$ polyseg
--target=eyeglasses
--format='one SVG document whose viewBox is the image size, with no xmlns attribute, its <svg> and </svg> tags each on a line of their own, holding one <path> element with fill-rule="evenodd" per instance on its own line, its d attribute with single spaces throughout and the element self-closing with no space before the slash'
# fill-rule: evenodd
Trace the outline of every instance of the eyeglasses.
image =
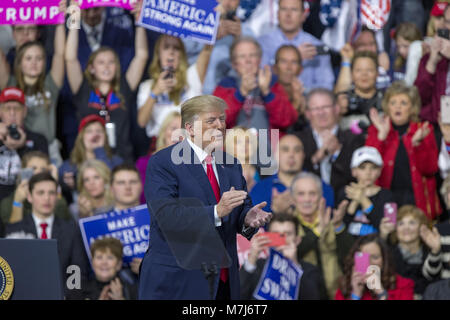
<svg viewBox="0 0 450 320">
<path fill-rule="evenodd" d="M 254 53 L 246 54 L 242 54 L 236 55 L 234 56 L 235 60 L 244 60 L 249 58 L 253 59 L 257 59 L 260 58 L 260 54 L 256 52 Z"/>
<path fill-rule="evenodd" d="M 326 110 L 330 109 L 334 107 L 334 105 L 330 104 L 331 105 L 326 105 L 312 108 L 308 107 L 307 110 L 311 111 L 309 112 L 317 113 L 317 112 Z"/>
</svg>

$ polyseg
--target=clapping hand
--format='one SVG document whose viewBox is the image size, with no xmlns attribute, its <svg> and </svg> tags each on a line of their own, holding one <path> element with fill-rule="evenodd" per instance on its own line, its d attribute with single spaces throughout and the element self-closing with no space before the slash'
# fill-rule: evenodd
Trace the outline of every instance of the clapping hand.
<svg viewBox="0 0 450 320">
<path fill-rule="evenodd" d="M 424 124 L 419 127 L 419 128 L 414 134 L 412 138 L 412 145 L 415 147 L 419 146 L 420 144 L 430 132 L 430 126 L 428 122 L 425 122 Z"/>
<path fill-rule="evenodd" d="M 378 114 L 378 112 L 375 108 L 371 108 L 370 111 L 370 117 L 371 121 L 378 131 L 378 140 L 382 141 L 386 140 L 390 130 L 390 118 L 386 116 L 382 117 Z"/>
<path fill-rule="evenodd" d="M 441 248 L 441 239 L 440 235 L 438 231 L 435 226 L 431 231 L 426 225 L 421 225 L 420 230 L 420 236 L 424 242 L 431 250 L 433 254 L 437 254 L 440 252 Z"/>
<path fill-rule="evenodd" d="M 246 215 L 244 222 L 245 225 L 254 228 L 258 228 L 263 226 L 270 221 L 272 217 L 272 213 L 262 210 L 267 204 L 268 203 L 264 201 L 256 205 L 249 210 Z"/>
</svg>

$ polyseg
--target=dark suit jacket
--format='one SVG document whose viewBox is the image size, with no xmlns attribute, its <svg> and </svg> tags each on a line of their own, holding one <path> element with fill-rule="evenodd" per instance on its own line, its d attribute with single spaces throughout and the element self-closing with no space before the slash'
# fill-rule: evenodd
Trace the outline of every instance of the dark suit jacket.
<svg viewBox="0 0 450 320">
<path fill-rule="evenodd" d="M 248 232 L 243 232 L 244 219 L 252 204 L 248 196 L 244 204 L 236 208 L 226 217 L 222 219 L 222 226 L 214 227 L 214 208 L 216 201 L 213 191 L 204 169 L 187 141 L 184 141 L 155 153 L 150 159 L 147 168 L 145 187 L 145 194 L 151 217 L 149 248 L 141 264 L 139 290 L 139 299 L 198 299 L 203 300 L 210 299 L 209 287 L 204 275 L 200 270 L 189 271 L 180 267 L 159 226 L 155 217 L 162 211 L 171 217 L 164 222 L 166 226 L 170 225 L 171 231 L 185 234 L 192 231 L 181 220 L 188 216 L 198 215 L 198 209 L 185 207 L 175 202 L 178 198 L 196 198 L 201 202 L 211 221 L 210 226 L 217 231 L 232 261 L 229 270 L 229 279 L 231 299 L 239 299 L 239 270 L 236 243 L 236 236 L 238 232 L 249 238 L 257 231 L 253 228 Z M 216 157 L 216 166 L 218 174 L 221 194 L 233 186 L 237 190 L 247 190 L 241 166 L 236 163 L 236 159 L 232 158 L 235 164 L 218 164 L 217 159 L 221 158 L 217 152 Z M 172 160 L 172 150 L 178 155 L 186 157 L 182 164 L 175 164 Z M 217 294 L 219 279 L 217 275 L 214 282 L 214 293 Z M 183 243 L 186 247 L 186 251 L 192 251 L 192 246 L 198 244 L 194 242 L 190 244 Z M 156 203 L 162 199 L 165 203 Z"/>
<path fill-rule="evenodd" d="M 364 145 L 365 141 L 364 135 L 354 135 L 351 131 L 338 129 L 337 136 L 338 140 L 342 144 L 342 148 L 338 157 L 332 164 L 330 183 L 336 194 L 340 191 L 339 190 L 348 184 L 353 180 L 351 173 L 350 165 L 353 151 Z M 320 165 L 313 165 L 311 161 L 312 157 L 318 149 L 312 130 L 309 126 L 297 134 L 303 143 L 304 147 L 304 151 L 306 156 L 304 166 L 304 170 L 315 173 L 316 175 L 321 176 L 320 171 Z"/>
<path fill-rule="evenodd" d="M 78 265 L 81 270 L 82 276 L 86 278 L 88 267 L 88 259 L 84 249 L 79 229 L 75 222 L 64 220 L 56 216 L 55 216 L 52 229 L 51 239 L 56 239 L 57 241 L 58 252 L 62 275 L 65 285 L 65 280 L 68 275 L 66 272 L 68 266 L 73 265 Z M 37 238 L 36 226 L 31 214 L 24 217 L 22 221 L 12 224 L 6 225 L 6 238 L 10 233 L 20 232 L 24 232 L 28 234 L 32 234 Z M 65 290 L 67 295 L 67 287 L 64 286 Z"/>
<path fill-rule="evenodd" d="M 301 261 L 300 264 L 303 271 L 303 274 L 300 281 L 300 284 L 298 300 L 317 300 L 326 299 L 326 291 L 325 286 L 321 272 L 317 267 L 309 263 Z M 258 284 L 266 262 L 266 259 L 258 259 L 255 271 L 251 273 L 247 272 L 243 266 L 240 271 L 241 283 L 241 298 L 248 300 L 254 299 L 253 294 Z"/>
</svg>

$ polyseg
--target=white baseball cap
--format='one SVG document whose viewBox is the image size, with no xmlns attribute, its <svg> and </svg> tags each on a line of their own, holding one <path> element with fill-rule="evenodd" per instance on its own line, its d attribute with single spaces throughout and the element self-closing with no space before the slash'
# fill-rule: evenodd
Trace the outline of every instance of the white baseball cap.
<svg viewBox="0 0 450 320">
<path fill-rule="evenodd" d="M 382 167 L 383 165 L 383 161 L 381 156 L 377 149 L 373 147 L 365 146 L 359 148 L 355 150 L 352 156 L 351 164 L 351 168 L 354 168 L 359 166 L 363 163 L 367 161 L 373 163 L 378 166 Z"/>
</svg>

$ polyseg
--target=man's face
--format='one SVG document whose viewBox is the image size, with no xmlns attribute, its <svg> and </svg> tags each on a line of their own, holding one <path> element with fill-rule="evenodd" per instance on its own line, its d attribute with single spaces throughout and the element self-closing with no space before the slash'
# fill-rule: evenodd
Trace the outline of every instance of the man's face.
<svg viewBox="0 0 450 320">
<path fill-rule="evenodd" d="M 275 221 L 270 223 L 268 232 L 276 232 L 281 234 L 285 236 L 286 242 L 286 244 L 294 243 L 298 243 L 299 239 L 295 231 L 295 226 L 292 222 L 288 221 L 283 222 Z"/>
<path fill-rule="evenodd" d="M 225 136 L 226 125 L 225 122 L 225 113 L 218 111 L 214 111 L 210 112 L 205 112 L 200 114 L 198 118 L 194 123 L 193 126 L 189 124 L 186 128 L 191 136 L 192 139 L 196 145 L 200 146 L 200 140 L 202 149 L 209 153 L 216 149 L 222 149 Z"/>
<path fill-rule="evenodd" d="M 259 69 L 259 66 L 261 61 L 261 57 L 257 47 L 253 43 L 249 42 L 241 42 L 234 48 L 232 65 L 235 70 L 241 77 L 246 74 L 252 74 L 256 75 Z"/>
<path fill-rule="evenodd" d="M 20 48 L 24 43 L 28 42 L 35 41 L 38 39 L 39 33 L 38 26 L 36 25 L 18 25 L 13 27 L 13 37 L 16 43 L 16 48 Z"/>
<path fill-rule="evenodd" d="M 57 189 L 55 183 L 51 181 L 43 181 L 35 184 L 32 192 L 28 194 L 28 200 L 32 205 L 32 212 L 42 216 L 49 217 L 53 213 L 55 206 L 57 198 Z"/>
<path fill-rule="evenodd" d="M 116 203 L 122 206 L 129 207 L 135 206 L 139 202 L 139 198 L 142 190 L 142 183 L 137 173 L 133 171 L 122 170 L 115 173 L 113 183 L 112 181 L 111 190 Z"/>
<path fill-rule="evenodd" d="M 356 52 L 363 51 L 368 51 L 372 52 L 377 53 L 377 45 L 376 40 L 371 32 L 367 31 L 363 31 L 353 45 Z"/>
<path fill-rule="evenodd" d="M 284 49 L 279 52 L 279 57 L 274 69 L 275 73 L 279 76 L 279 82 L 283 84 L 283 85 L 287 85 L 291 84 L 294 79 L 300 74 L 302 67 L 298 58 L 298 56 L 293 49 Z"/>
<path fill-rule="evenodd" d="M 303 217 L 310 217 L 314 215 L 318 209 L 321 197 L 320 190 L 317 185 L 315 181 L 310 178 L 304 178 L 296 181 L 293 187 L 293 194 L 297 209 Z"/>
<path fill-rule="evenodd" d="M 104 9 L 103 7 L 95 7 L 97 8 L 92 8 L 81 10 L 81 17 L 84 22 L 91 27 L 95 27 L 96 26 L 101 22 L 102 16 Z"/>
<path fill-rule="evenodd" d="M 18 126 L 22 126 L 23 124 L 24 119 L 26 115 L 26 107 L 20 103 L 15 101 L 9 101 L 0 105 L 0 118 L 2 122 L 3 123 L 7 126 L 12 125 L 10 124 L 15 124 Z"/>
<path fill-rule="evenodd" d="M 304 152 L 303 145 L 299 138 L 293 135 L 287 135 L 280 139 L 279 146 L 279 168 L 280 172 L 288 174 L 295 174 L 301 171 L 303 164 L 305 155 Z"/>
<path fill-rule="evenodd" d="M 339 111 L 337 106 L 333 104 L 332 99 L 328 95 L 324 94 L 314 94 L 309 100 L 309 104 L 306 110 L 306 116 L 310 123 L 313 129 L 320 131 L 326 129 L 331 129 L 337 124 L 338 120 Z"/>
<path fill-rule="evenodd" d="M 290 33 L 300 31 L 304 22 L 304 18 L 303 1 L 295 0 L 280 0 L 279 5 L 278 16 L 279 26 L 282 31 L 286 33 Z"/>
</svg>

